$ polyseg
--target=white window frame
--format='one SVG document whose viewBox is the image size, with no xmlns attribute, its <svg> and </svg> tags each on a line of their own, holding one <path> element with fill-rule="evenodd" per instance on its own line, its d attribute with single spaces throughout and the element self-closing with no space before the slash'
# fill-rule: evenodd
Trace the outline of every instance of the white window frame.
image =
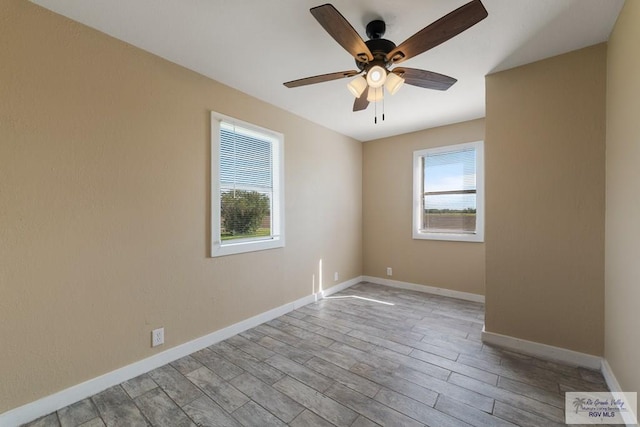
<svg viewBox="0 0 640 427">
<path fill-rule="evenodd" d="M 413 213 L 412 230 L 414 239 L 420 239 L 450 241 L 475 242 L 484 242 L 484 141 L 477 141 L 467 143 L 431 148 L 415 151 L 413 154 Z M 473 147 L 476 151 L 476 233 L 435 233 L 422 230 L 424 195 L 423 182 L 422 160 L 426 155 L 459 151 Z"/>
<path fill-rule="evenodd" d="M 284 135 L 280 133 L 267 129 L 212 111 L 211 118 L 211 256 L 216 257 L 271 249 L 285 247 L 284 212 L 285 208 L 284 199 Z M 220 126 L 221 122 L 231 123 L 243 128 L 271 137 L 273 146 L 273 170 L 272 175 L 273 187 L 271 218 L 272 222 L 271 236 L 227 242 L 221 241 L 221 203 L 220 196 L 221 192 L 220 173 Z"/>
</svg>

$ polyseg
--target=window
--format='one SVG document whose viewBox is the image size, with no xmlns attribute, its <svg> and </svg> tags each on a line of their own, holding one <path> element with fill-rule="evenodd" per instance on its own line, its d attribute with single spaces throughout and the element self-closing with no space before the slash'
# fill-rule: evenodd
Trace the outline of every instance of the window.
<svg viewBox="0 0 640 427">
<path fill-rule="evenodd" d="M 284 215 L 283 184 L 283 136 L 278 133 L 212 112 L 212 219 L 212 257 L 276 248 L 284 246 L 284 232 L 283 219 Z"/>
<path fill-rule="evenodd" d="M 423 239 L 480 242 L 484 241 L 483 153 L 483 141 L 414 151 L 414 188 L 413 239 Z"/>
</svg>

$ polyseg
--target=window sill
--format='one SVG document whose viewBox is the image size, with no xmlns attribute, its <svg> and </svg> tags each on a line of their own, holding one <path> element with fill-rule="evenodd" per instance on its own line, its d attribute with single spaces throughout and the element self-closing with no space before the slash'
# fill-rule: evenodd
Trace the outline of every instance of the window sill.
<svg viewBox="0 0 640 427">
<path fill-rule="evenodd" d="M 413 239 L 422 240 L 452 241 L 467 242 L 480 243 L 484 243 L 484 236 L 478 233 L 472 234 L 439 233 L 433 233 L 414 231 L 413 234 Z"/>
<path fill-rule="evenodd" d="M 223 243 L 217 242 L 212 245 L 212 250 L 211 257 L 217 257 L 259 251 L 285 247 L 284 240 L 281 236 L 280 238 L 278 238 L 239 242 L 235 243 Z"/>
</svg>

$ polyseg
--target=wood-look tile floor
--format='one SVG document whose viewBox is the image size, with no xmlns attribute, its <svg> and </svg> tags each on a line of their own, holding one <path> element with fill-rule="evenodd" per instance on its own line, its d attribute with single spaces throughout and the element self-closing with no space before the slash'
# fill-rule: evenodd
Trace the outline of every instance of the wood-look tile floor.
<svg viewBox="0 0 640 427">
<path fill-rule="evenodd" d="M 484 315 L 483 304 L 362 283 L 333 296 L 302 308 L 107 390 L 31 423 L 29 427 L 58 426 L 225 426 L 401 426 L 564 426 L 564 391 L 608 391 L 600 372 L 550 362 L 483 345 L 480 338 Z"/>
</svg>

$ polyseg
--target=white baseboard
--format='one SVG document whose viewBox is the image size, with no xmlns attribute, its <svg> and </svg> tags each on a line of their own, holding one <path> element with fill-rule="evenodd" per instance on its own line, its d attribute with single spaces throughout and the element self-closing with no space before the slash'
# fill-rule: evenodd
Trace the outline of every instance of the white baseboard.
<svg viewBox="0 0 640 427">
<path fill-rule="evenodd" d="M 447 289 L 424 285 L 387 279 L 370 276 L 362 276 L 362 280 L 376 284 L 388 286 L 396 288 L 409 290 L 428 293 L 448 297 L 469 301 L 485 303 L 485 296 L 482 295 Z"/>
<path fill-rule="evenodd" d="M 333 286 L 325 290 L 322 290 L 320 293 L 322 297 L 327 297 L 335 293 L 339 292 L 357 284 L 364 280 L 362 276 L 357 277 Z"/>
<path fill-rule="evenodd" d="M 263 323 L 274 319 L 301 307 L 314 302 L 321 298 L 348 288 L 362 281 L 362 277 L 357 277 L 334 286 L 324 291 L 304 297 L 276 308 L 267 311 L 186 343 L 171 348 L 167 350 L 87 381 L 73 386 L 38 400 L 0 414 L 0 427 L 16 427 L 31 421 L 89 397 L 111 387 L 138 376 L 238 334 Z"/>
<path fill-rule="evenodd" d="M 602 361 L 601 357 L 553 346 L 486 331 L 483 325 L 482 336 L 482 341 L 488 344 L 492 344 L 501 347 L 521 353 L 567 364 L 594 369 L 600 369 Z"/>
<path fill-rule="evenodd" d="M 606 382 L 611 392 L 621 392 L 623 391 L 609 364 L 607 360 L 603 358 L 602 360 L 601 371 Z"/>
<path fill-rule="evenodd" d="M 601 367 L 601 371 L 606 382 L 611 392 L 616 392 L 623 393 L 624 391 L 620 385 L 607 360 L 603 357 Z M 639 426 L 636 421 L 638 414 L 637 415 L 637 408 L 634 408 L 636 412 L 634 415 L 623 413 L 622 415 L 625 422 L 626 426 L 631 427 Z"/>
</svg>

